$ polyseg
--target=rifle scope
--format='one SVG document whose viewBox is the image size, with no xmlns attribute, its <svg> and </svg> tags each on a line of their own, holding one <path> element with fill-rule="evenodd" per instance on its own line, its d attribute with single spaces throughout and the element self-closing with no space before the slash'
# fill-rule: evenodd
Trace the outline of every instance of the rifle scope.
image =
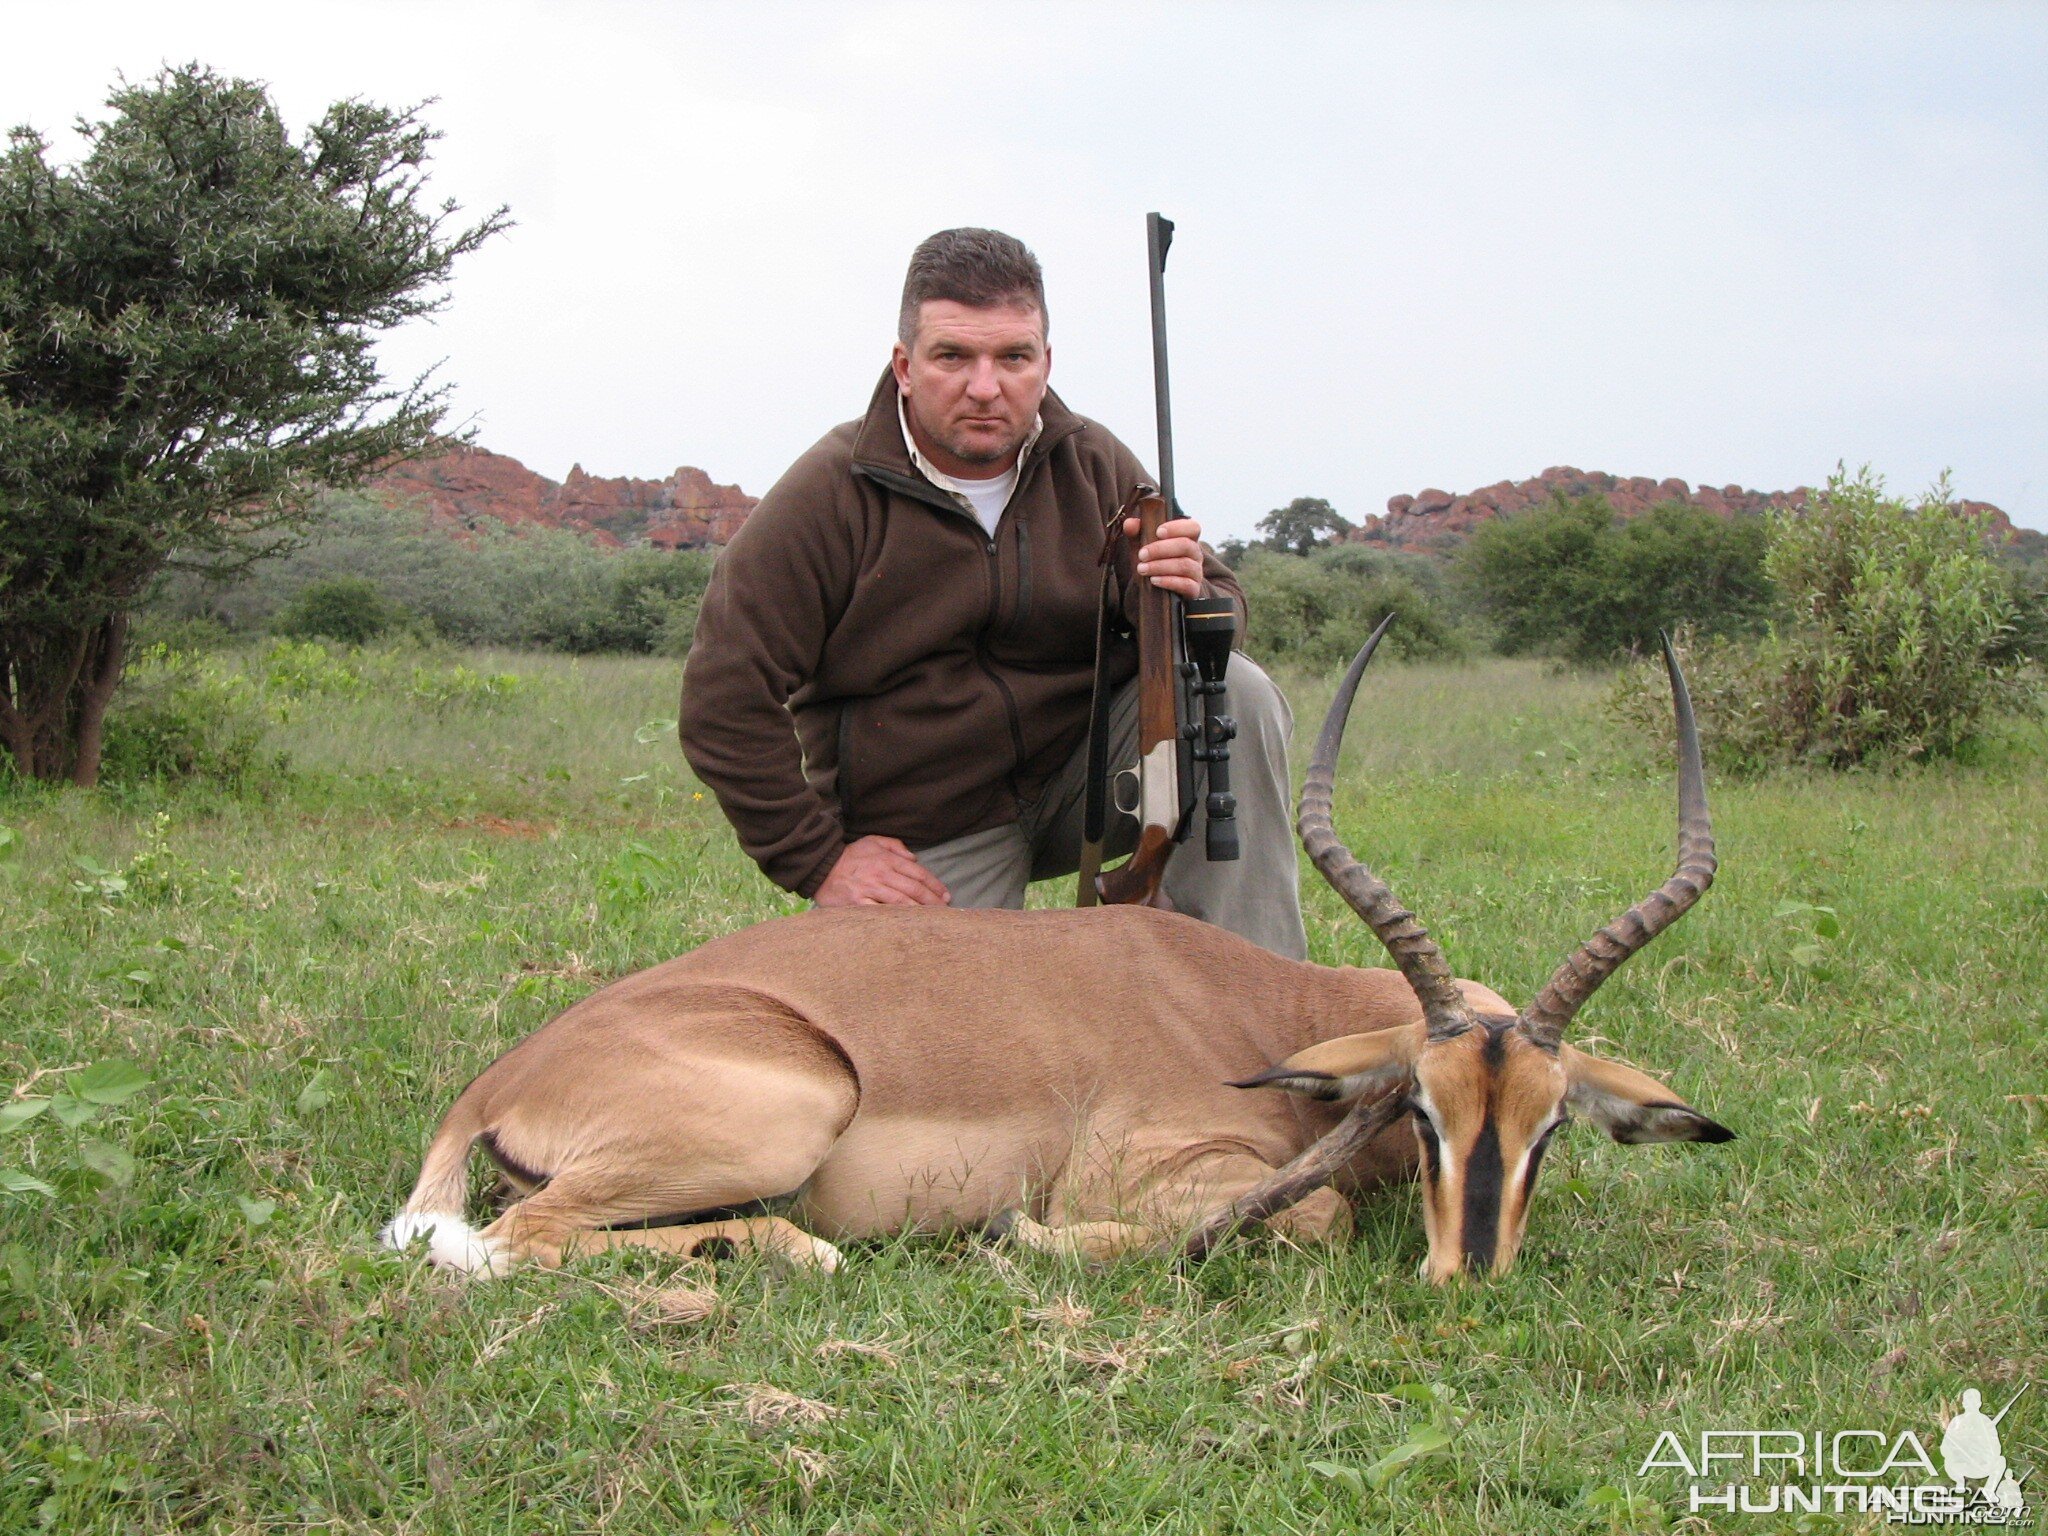
<svg viewBox="0 0 2048 1536">
<path fill-rule="evenodd" d="M 1193 758 L 1205 764 L 1207 772 L 1206 821 L 1206 857 L 1212 861 L 1230 861 L 1240 856 L 1234 797 L 1230 787 L 1229 743 L 1236 735 L 1236 724 L 1227 711 L 1225 675 L 1236 629 L 1235 604 L 1227 595 L 1182 600 L 1185 649 L 1190 661 L 1190 689 L 1200 699 L 1200 724 L 1193 722 L 1194 710 L 1188 711 Z"/>
</svg>

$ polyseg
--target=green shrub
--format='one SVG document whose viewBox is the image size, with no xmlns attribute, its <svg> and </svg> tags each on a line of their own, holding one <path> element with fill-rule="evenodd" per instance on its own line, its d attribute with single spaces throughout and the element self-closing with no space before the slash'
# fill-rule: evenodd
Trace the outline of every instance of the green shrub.
<svg viewBox="0 0 2048 1536">
<path fill-rule="evenodd" d="M 646 653 L 669 649 L 672 654 L 686 653 L 698 603 L 709 579 L 713 558 L 710 551 L 638 548 L 606 556 L 601 564 L 585 564 L 550 586 L 534 622 L 530 642 L 573 653 L 619 652 Z M 687 615 L 687 630 L 676 622 Z"/>
<path fill-rule="evenodd" d="M 2003 570 L 2010 612 L 2007 631 L 1994 643 L 1992 657 L 1995 662 L 2011 666 L 2048 664 L 2048 564 L 2006 565 Z"/>
<path fill-rule="evenodd" d="M 358 669 L 317 641 L 281 639 L 273 643 L 260 658 L 262 688 L 270 697 L 287 700 L 322 695 L 357 697 L 368 691 L 369 681 Z"/>
<path fill-rule="evenodd" d="M 237 788 L 284 770 L 284 755 L 263 752 L 267 721 L 256 689 L 244 675 L 214 659 L 157 645 L 144 650 L 130 662 L 107 718 L 101 778 L 104 784 L 121 786 L 153 781 L 204 781 Z"/>
<path fill-rule="evenodd" d="M 1756 773 L 1788 760 L 1783 724 L 1774 706 L 1772 661 L 1766 645 L 1755 640 L 1704 639 L 1683 626 L 1672 635 L 1699 726 L 1703 756 L 1717 768 L 1739 774 Z M 1672 702 L 1660 652 L 1639 656 L 1617 675 L 1605 703 L 1608 715 L 1637 736 L 1669 747 L 1673 731 Z"/>
<path fill-rule="evenodd" d="M 440 669 L 418 665 L 412 666 L 404 688 L 410 700 L 437 711 L 458 705 L 474 709 L 493 709 L 516 696 L 523 688 L 525 680 L 517 673 L 485 673 L 461 664 Z"/>
<path fill-rule="evenodd" d="M 1982 522 L 1954 506 L 1945 480 L 1912 505 L 1884 494 L 1883 482 L 1866 468 L 1853 477 L 1839 471 L 1808 507 L 1771 518 L 1766 570 L 1784 598 L 1784 617 L 1758 645 L 1688 644 L 1687 671 L 1705 736 L 1719 761 L 1736 768 L 1799 760 L 1841 768 L 1886 758 L 1951 756 L 2000 711 L 2032 707 L 2039 687 L 2013 652 L 2015 604 L 2010 583 L 1986 548 Z M 1646 730 L 1669 730 L 1660 669 L 1647 661 L 1619 683 L 1611 706 L 1622 719 Z"/>
<path fill-rule="evenodd" d="M 373 581 L 361 576 L 339 576 L 311 582 L 281 611 L 272 627 L 282 635 L 305 638 L 330 639 L 359 646 L 382 635 L 404 619 L 403 610 L 387 600 Z"/>
<path fill-rule="evenodd" d="M 1390 612 L 1398 616 L 1385 644 L 1391 654 L 1411 658 L 1459 657 L 1468 653 L 1466 638 L 1413 578 L 1384 567 L 1360 568 L 1326 560 L 1253 549 L 1237 571 L 1251 614 L 1247 650 L 1264 664 L 1291 664 L 1322 670 L 1346 663 L 1372 629 Z"/>
<path fill-rule="evenodd" d="M 1559 498 L 1540 508 L 1482 523 L 1456 558 L 1460 579 L 1494 625 L 1497 649 L 1510 653 L 1549 650 L 1585 662 L 1656 649 L 1658 631 L 1686 626 L 1707 637 L 1758 631 L 1768 615 L 1772 593 L 1763 562 L 1767 531 L 1759 518 L 1725 518 L 1683 503 L 1666 503 L 1630 520 L 1618 519 L 1603 497 Z"/>
<path fill-rule="evenodd" d="M 424 658 L 432 653 L 409 646 L 369 650 L 356 647 L 337 653 L 316 641 L 277 640 L 261 657 L 258 686 L 273 712 L 283 717 L 293 701 L 318 696 L 353 698 L 376 696 L 403 700 L 439 711 L 454 706 L 493 708 L 519 693 L 526 681 L 516 672 L 485 673 L 460 663 L 445 667 L 429 665 Z"/>
<path fill-rule="evenodd" d="M 1987 549 L 1982 521 L 1957 510 L 1945 479 L 1913 505 L 1885 495 L 1882 480 L 1866 468 L 1852 478 L 1839 471 L 1809 508 L 1773 517 L 1767 571 L 1784 596 L 1789 619 L 1772 646 L 1779 715 L 1790 754 L 1842 766 L 1889 753 L 1911 758 L 1952 754 L 1989 714 L 2030 696 L 2019 669 L 1993 660 L 2014 618 L 2011 591 Z"/>
</svg>

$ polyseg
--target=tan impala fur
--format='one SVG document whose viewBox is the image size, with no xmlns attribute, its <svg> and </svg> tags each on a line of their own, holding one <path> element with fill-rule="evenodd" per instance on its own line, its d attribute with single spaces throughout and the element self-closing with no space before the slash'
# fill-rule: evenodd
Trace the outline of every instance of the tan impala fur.
<svg viewBox="0 0 2048 1536">
<path fill-rule="evenodd" d="M 493 1063 L 456 1100 L 405 1210 L 415 1228 L 463 1210 L 468 1149 L 480 1138 L 515 1186 L 547 1180 L 481 1233 L 468 1267 L 622 1243 L 688 1251 L 701 1236 L 750 1239 L 728 1226 L 704 1235 L 690 1225 L 598 1234 L 596 1229 L 794 1195 L 780 1217 L 829 1239 L 982 1223 L 1015 1211 L 1060 1233 L 1092 1222 L 1177 1228 L 1255 1184 L 1336 1124 L 1342 1109 L 1287 1095 L 1249 1094 L 1227 1086 L 1330 1036 L 1420 1023 L 1420 1006 L 1397 971 L 1323 968 L 1287 960 L 1193 918 L 1136 907 L 1024 912 L 875 907 L 812 912 L 758 924 L 611 985 L 580 1002 Z M 1416 1144 L 1401 1128 L 1379 1140 L 1351 1173 L 1353 1191 L 1412 1176 Z M 1327 1191 L 1296 1208 L 1292 1229 L 1317 1235 L 1346 1220 L 1342 1199 Z M 1079 1231 L 1066 1244 L 1096 1254 L 1152 1234 Z M 801 1256 L 779 1224 L 758 1232 L 782 1253 Z M 1489 991 L 1471 988 L 1475 1006 L 1506 1007 Z"/>
<path fill-rule="evenodd" d="M 1612 966 L 1677 914 L 1640 905 L 1590 943 L 1521 1015 L 1488 988 L 1452 980 L 1424 931 L 1328 832 L 1327 802 L 1343 715 L 1372 646 L 1366 646 L 1335 703 L 1303 795 L 1302 832 L 1317 865 L 1389 947 L 1401 970 L 1332 968 L 1284 959 L 1194 918 L 1133 906 L 1026 912 L 883 907 L 815 911 L 758 924 L 610 985 L 573 1006 L 491 1064 L 458 1096 L 429 1149 L 415 1189 L 385 1238 L 399 1248 L 424 1234 L 435 1262 L 477 1274 L 624 1245 L 693 1254 L 715 1240 L 835 1268 L 833 1240 L 996 1222 L 1032 1246 L 1094 1258 L 1163 1243 L 1223 1208 L 1257 1210 L 1263 1193 L 1289 1190 L 1271 1224 L 1302 1239 L 1338 1236 L 1349 1227 L 1348 1196 L 1421 1174 L 1432 1277 L 1512 1263 L 1544 1143 L 1571 1107 L 1626 1141 L 1728 1137 L 1650 1077 L 1560 1045 L 1563 1022 Z M 1305 1195 L 1275 1177 L 1374 1101 L 1403 1110 Z M 464 1219 L 470 1149 L 482 1145 L 515 1195 L 499 1219 L 477 1232 Z"/>
</svg>

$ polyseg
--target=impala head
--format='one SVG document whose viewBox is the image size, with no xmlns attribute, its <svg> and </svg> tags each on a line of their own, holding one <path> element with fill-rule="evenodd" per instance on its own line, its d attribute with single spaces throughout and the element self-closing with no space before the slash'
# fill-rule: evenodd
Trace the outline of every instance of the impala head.
<svg viewBox="0 0 2048 1536">
<path fill-rule="evenodd" d="M 1329 710 L 1303 790 L 1298 825 L 1311 860 L 1386 946 L 1422 1006 L 1420 1025 L 1330 1039 L 1237 1086 L 1278 1088 L 1325 1100 L 1355 1103 L 1379 1118 L 1405 1113 L 1417 1137 L 1431 1280 L 1445 1281 L 1466 1270 L 1505 1272 L 1522 1243 L 1533 1185 L 1552 1134 L 1572 1116 L 1588 1119 L 1619 1142 L 1727 1141 L 1734 1133 L 1689 1107 L 1660 1082 L 1628 1067 L 1591 1057 L 1564 1043 L 1564 1030 L 1585 999 L 1627 959 L 1685 912 L 1710 884 L 1716 868 L 1696 730 L 1684 680 L 1667 640 L 1665 648 L 1679 735 L 1679 852 L 1674 877 L 1581 945 L 1521 1013 L 1484 1012 L 1462 991 L 1426 930 L 1336 837 L 1331 816 L 1332 783 L 1343 730 L 1357 685 L 1387 624 L 1383 622 L 1355 659 Z"/>
</svg>

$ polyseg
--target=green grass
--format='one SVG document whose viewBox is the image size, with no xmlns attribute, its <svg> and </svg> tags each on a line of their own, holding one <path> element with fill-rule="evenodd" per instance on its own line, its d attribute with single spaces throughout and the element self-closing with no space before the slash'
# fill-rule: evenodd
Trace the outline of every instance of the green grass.
<svg viewBox="0 0 2048 1536">
<path fill-rule="evenodd" d="M 1602 989 L 1576 1036 L 1647 1067 L 1741 1135 L 1726 1147 L 1620 1148 L 1577 1126 L 1552 1150 L 1522 1264 L 1505 1281 L 1437 1290 L 1417 1282 L 1421 1220 L 1405 1191 L 1364 1208 L 1355 1240 L 1325 1252 L 1240 1243 L 1190 1274 L 1144 1260 L 1094 1272 L 956 1237 L 857 1247 L 836 1279 L 786 1274 L 744 1260 L 681 1267 L 630 1254 L 469 1287 L 371 1250 L 439 1115 L 478 1067 L 596 984 L 797 904 L 759 879 L 677 758 L 673 663 L 493 656 L 469 664 L 528 675 L 511 701 L 431 709 L 380 697 L 301 699 L 277 734 L 298 768 L 261 792 L 0 793 L 0 1097 L 35 1072 L 122 1057 L 152 1083 L 76 1132 L 46 1116 L 0 1135 L 0 1158 L 58 1191 L 0 1199 L 0 1530 L 700 1531 L 1598 1531 L 1689 1527 L 1671 1475 L 1633 1476 L 1660 1429 L 1867 1427 L 1934 1438 L 1965 1385 L 1996 1402 L 2034 1381 L 2004 1431 L 2018 1468 L 2048 1462 L 2048 1146 L 2043 1140 L 2048 982 L 2048 749 L 2024 732 L 1971 768 L 1714 784 L 1724 875 L 1700 909 Z M 1443 939 L 1456 969 L 1523 999 L 1581 938 L 1670 871 L 1670 767 L 1602 724 L 1597 683 L 1496 662 L 1375 672 L 1360 703 L 1338 806 L 1339 827 Z M 1372 936 L 1309 875 L 1309 933 L 1318 960 L 1380 964 Z M 1378 1488 L 1362 1472 L 1434 1419 L 1458 1431 Z M 125 1186 L 74 1165 L 87 1135 L 133 1155 Z M 1294 679 L 1303 740 L 1319 719 L 1329 681 Z M 1724 1530 L 1788 1529 L 1770 1518 L 1716 1516 Z"/>
</svg>

